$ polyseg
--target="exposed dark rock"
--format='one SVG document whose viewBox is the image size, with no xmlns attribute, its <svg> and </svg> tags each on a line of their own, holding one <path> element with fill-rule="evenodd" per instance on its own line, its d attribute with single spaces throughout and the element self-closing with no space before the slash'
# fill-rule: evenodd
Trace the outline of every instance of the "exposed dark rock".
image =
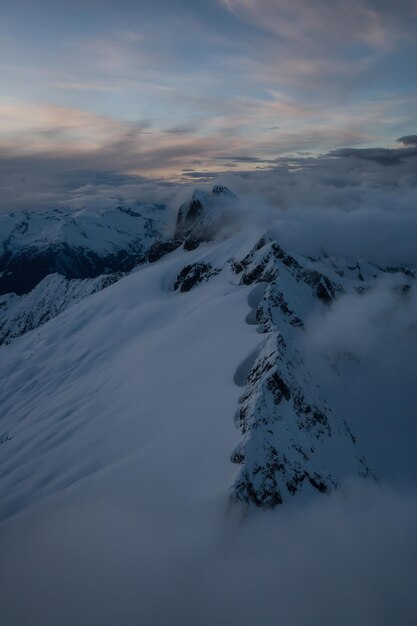
<svg viewBox="0 0 417 626">
<path fill-rule="evenodd" d="M 190 203 L 182 205 L 179 210 L 177 220 L 174 238 L 183 240 L 189 236 L 193 228 L 201 217 L 203 212 L 203 205 L 201 200 L 195 197 L 193 197 Z"/>
<path fill-rule="evenodd" d="M 336 290 L 334 286 L 331 282 L 326 276 L 322 276 L 319 281 L 317 285 L 316 292 L 317 297 L 325 304 L 328 305 L 335 299 L 336 295 Z"/>
<path fill-rule="evenodd" d="M 243 445 L 239 444 L 232 454 L 231 459 L 232 463 L 239 464 L 243 464 L 245 460 L 245 455 Z"/>
<path fill-rule="evenodd" d="M 275 384 L 286 400 L 289 401 L 291 398 L 291 393 L 290 389 L 276 371 L 272 376 L 272 380 Z"/>
<path fill-rule="evenodd" d="M 184 249 L 188 251 L 192 251 L 198 248 L 201 243 L 204 243 L 203 240 L 197 240 L 189 238 L 185 240 L 183 245 Z"/>
<path fill-rule="evenodd" d="M 213 267 L 208 263 L 199 262 L 192 265 L 185 266 L 178 275 L 173 288 L 182 292 L 186 292 L 190 290 L 201 282 L 209 280 L 209 278 L 219 273 L 219 269 Z"/>
<path fill-rule="evenodd" d="M 147 259 L 151 264 L 161 259 L 162 257 L 178 248 L 182 242 L 179 240 L 174 240 L 172 241 L 158 241 L 153 244 L 150 248 L 147 254 Z"/>
<path fill-rule="evenodd" d="M 308 479 L 311 485 L 320 492 L 323 493 L 328 493 L 329 491 L 329 487 L 318 477 L 312 478 L 314 477 L 309 476 Z"/>
</svg>

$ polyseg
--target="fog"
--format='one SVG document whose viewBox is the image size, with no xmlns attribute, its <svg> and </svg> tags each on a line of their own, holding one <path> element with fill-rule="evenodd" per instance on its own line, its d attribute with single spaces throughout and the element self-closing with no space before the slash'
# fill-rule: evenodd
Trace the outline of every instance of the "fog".
<svg viewBox="0 0 417 626">
<path fill-rule="evenodd" d="M 246 214 L 253 220 L 253 213 L 263 213 L 265 225 L 273 225 L 273 234 L 283 246 L 299 252 L 315 256 L 326 254 L 332 256 L 343 256 L 353 259 L 365 259 L 384 264 L 417 264 L 417 212 L 416 208 L 417 188 L 417 158 L 412 157 L 392 167 L 386 167 L 379 163 L 350 156 L 346 158 L 317 158 L 301 157 L 293 163 L 259 172 L 225 176 L 224 180 L 241 198 Z M 400 150 L 389 151 L 395 154 Z"/>
<path fill-rule="evenodd" d="M 417 460 L 416 456 L 417 426 L 416 411 L 417 397 L 417 290 L 412 280 L 412 286 L 404 291 L 403 285 L 411 280 L 398 276 L 379 280 L 374 288 L 362 294 L 353 293 L 341 297 L 329 310 L 312 315 L 306 326 L 307 331 L 301 348 L 333 406 L 343 415 L 357 436 L 359 445 L 378 478 L 399 488 L 405 485 L 417 485 Z"/>
<path fill-rule="evenodd" d="M 414 592 L 417 573 L 417 548 L 415 537 L 417 518 L 417 493 L 369 484 L 351 484 L 342 492 L 299 505 L 289 505 L 271 513 L 256 512 L 244 519 L 237 510 L 225 510 L 223 505 L 190 507 L 180 493 L 167 494 L 161 484 L 163 500 L 137 486 L 136 497 L 132 497 L 131 480 L 126 483 L 119 482 L 117 492 L 84 486 L 83 492 L 20 520 L 7 530 L 2 541 L 0 616 L 7 626 L 53 626 L 135 624 L 156 625 L 239 625 L 330 626 L 410 626 L 417 609 L 417 599 Z"/>
</svg>

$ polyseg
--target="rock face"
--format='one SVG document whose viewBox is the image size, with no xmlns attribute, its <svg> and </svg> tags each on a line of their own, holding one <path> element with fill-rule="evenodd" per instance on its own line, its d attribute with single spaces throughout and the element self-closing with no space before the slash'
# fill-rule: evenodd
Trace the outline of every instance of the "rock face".
<svg viewBox="0 0 417 626">
<path fill-rule="evenodd" d="M 203 281 L 207 282 L 212 277 L 219 273 L 221 270 L 213 267 L 210 263 L 201 262 L 186 266 L 180 271 L 174 284 L 174 290 L 178 290 L 185 293 L 195 287 Z"/>
</svg>

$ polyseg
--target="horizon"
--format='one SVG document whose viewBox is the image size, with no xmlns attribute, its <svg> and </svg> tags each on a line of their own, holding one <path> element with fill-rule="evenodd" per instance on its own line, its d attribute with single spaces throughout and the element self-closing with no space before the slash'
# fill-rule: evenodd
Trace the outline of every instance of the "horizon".
<svg viewBox="0 0 417 626">
<path fill-rule="evenodd" d="M 256 173 L 301 164 L 322 155 L 359 156 L 340 149 L 362 150 L 379 149 L 401 149 L 398 138 L 416 138 L 417 76 L 413 59 L 417 53 L 417 6 L 409 0 L 396 3 L 357 0 L 353 3 L 318 1 L 313 7 L 305 0 L 261 0 L 211 0 L 203 4 L 182 0 L 99 2 L 94 0 L 59 3 L 43 0 L 35 4 L 5 0 L 0 27 L 2 87 L 0 102 L 0 165 L 5 179 L 4 192 L 37 191 L 41 201 L 48 202 L 48 179 L 42 183 L 36 180 L 38 170 L 66 179 L 62 184 L 72 190 L 100 181 L 117 188 L 123 176 L 133 183 L 152 181 L 177 184 L 204 183 L 235 173 Z"/>
</svg>

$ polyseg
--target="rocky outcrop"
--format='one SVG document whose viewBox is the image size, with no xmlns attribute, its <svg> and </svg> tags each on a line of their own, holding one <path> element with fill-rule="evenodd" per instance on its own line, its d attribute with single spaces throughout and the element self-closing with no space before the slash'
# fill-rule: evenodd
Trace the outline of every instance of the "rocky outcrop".
<svg viewBox="0 0 417 626">
<path fill-rule="evenodd" d="M 175 281 L 173 289 L 183 292 L 187 292 L 205 280 L 206 283 L 212 276 L 214 276 L 222 270 L 213 267 L 210 263 L 202 262 L 198 262 L 190 265 L 185 266 L 179 273 Z"/>
</svg>

